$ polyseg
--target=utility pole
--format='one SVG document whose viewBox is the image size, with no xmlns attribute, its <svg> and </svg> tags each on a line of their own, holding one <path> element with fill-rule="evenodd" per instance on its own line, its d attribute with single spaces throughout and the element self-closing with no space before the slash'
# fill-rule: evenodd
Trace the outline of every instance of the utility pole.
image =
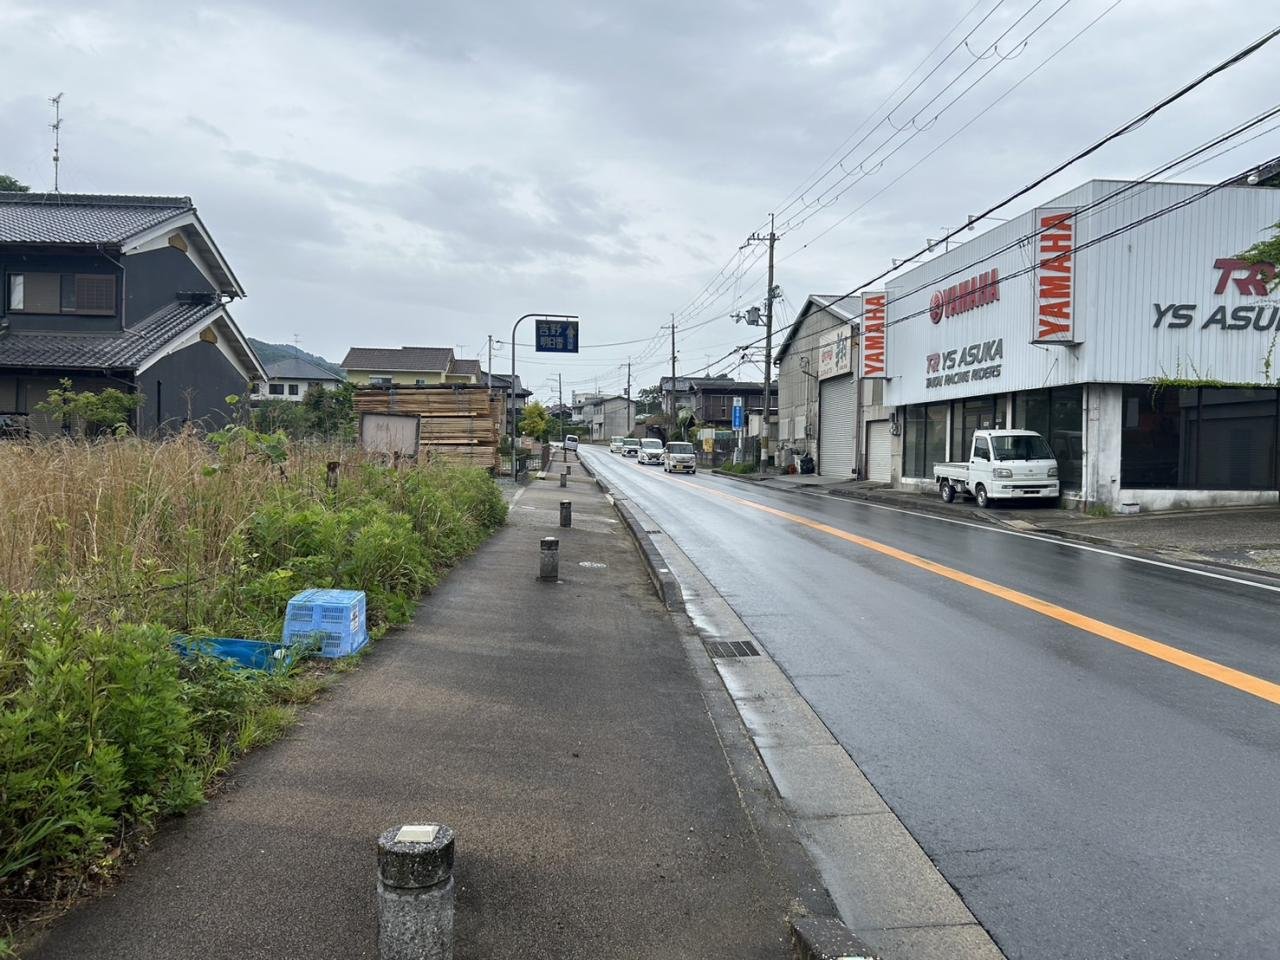
<svg viewBox="0 0 1280 960">
<path fill-rule="evenodd" d="M 676 361 L 677 357 L 676 350 L 676 328 L 674 312 L 671 316 L 672 321 L 670 325 L 671 333 L 671 394 L 669 415 L 670 419 L 670 429 L 674 431 L 676 419 Z"/>
<path fill-rule="evenodd" d="M 563 446 L 564 433 L 563 410 L 564 412 L 563 397 L 562 372 L 557 374 L 558 386 L 558 402 L 557 421 L 559 425 L 558 433 L 562 442 L 562 461 L 567 462 L 567 451 Z"/>
<path fill-rule="evenodd" d="M 766 301 L 765 369 L 764 374 L 761 450 L 761 466 L 769 465 L 771 459 L 769 418 L 772 354 L 772 328 L 774 292 L 774 249 L 777 237 L 775 230 L 775 214 L 770 214 L 770 232 L 766 237 L 753 232 L 744 245 L 756 242 L 768 242 L 768 267 Z"/>
<path fill-rule="evenodd" d="M 627 362 L 626 401 L 626 407 L 628 423 L 628 436 L 634 426 L 634 418 L 632 414 L 631 391 L 631 359 L 628 358 Z"/>
<path fill-rule="evenodd" d="M 771 465 L 772 456 L 771 445 L 771 435 L 769 422 L 772 350 L 772 329 L 774 290 L 774 249 L 776 241 L 776 234 L 774 226 L 774 213 L 770 215 L 770 232 L 768 238 L 768 269 L 766 311 L 766 335 L 762 423 L 762 465 Z"/>
</svg>

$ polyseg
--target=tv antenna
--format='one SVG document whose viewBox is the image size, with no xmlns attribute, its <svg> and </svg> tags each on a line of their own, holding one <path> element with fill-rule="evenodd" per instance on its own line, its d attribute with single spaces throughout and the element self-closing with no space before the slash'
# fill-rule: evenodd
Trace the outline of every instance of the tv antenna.
<svg viewBox="0 0 1280 960">
<path fill-rule="evenodd" d="M 55 121 L 48 126 L 54 131 L 55 140 L 52 158 L 54 174 L 54 184 L 53 189 L 55 193 L 59 192 L 60 135 L 60 128 L 62 123 L 60 115 L 60 105 L 63 95 L 63 91 L 57 95 L 48 99 L 54 109 Z"/>
</svg>

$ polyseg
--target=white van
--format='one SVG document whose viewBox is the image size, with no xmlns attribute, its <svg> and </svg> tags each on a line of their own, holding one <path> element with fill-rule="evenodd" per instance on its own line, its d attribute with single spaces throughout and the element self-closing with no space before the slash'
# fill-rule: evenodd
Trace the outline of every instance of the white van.
<svg viewBox="0 0 1280 960">
<path fill-rule="evenodd" d="M 567 451 L 576 451 L 578 448 L 578 437 L 574 435 L 565 435 L 563 443 L 564 449 Z"/>
</svg>

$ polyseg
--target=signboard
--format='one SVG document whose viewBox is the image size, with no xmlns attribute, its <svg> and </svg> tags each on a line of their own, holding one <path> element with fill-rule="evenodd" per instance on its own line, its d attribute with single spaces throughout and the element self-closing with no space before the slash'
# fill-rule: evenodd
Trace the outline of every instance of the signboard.
<svg viewBox="0 0 1280 960">
<path fill-rule="evenodd" d="M 733 399 L 732 416 L 732 428 L 735 430 L 743 429 L 744 425 L 744 415 L 743 398 L 736 395 Z"/>
<path fill-rule="evenodd" d="M 969 344 L 961 348 L 929 354 L 926 359 L 926 389 L 953 386 L 997 379 L 1001 376 L 1004 354 L 1004 344 L 1003 337 Z"/>
<path fill-rule="evenodd" d="M 359 426 L 360 449 L 365 452 L 412 458 L 418 456 L 421 425 L 421 418 L 417 415 L 398 415 L 365 412 L 361 414 Z"/>
<path fill-rule="evenodd" d="M 1236 257 L 1219 257 L 1213 261 L 1213 272 L 1217 275 L 1212 300 L 1202 307 L 1200 303 L 1154 303 L 1154 329 L 1185 330 L 1192 327 L 1202 331 L 1255 331 L 1265 333 L 1280 326 L 1280 298 L 1272 294 L 1272 286 L 1280 273 L 1275 264 L 1264 262 L 1251 263 Z M 1237 305 L 1220 302 L 1224 296 L 1237 300 L 1262 299 Z"/>
<path fill-rule="evenodd" d="M 820 337 L 818 347 L 818 364 L 817 375 L 819 380 L 852 373 L 852 325 L 844 325 L 824 332 Z"/>
<path fill-rule="evenodd" d="M 535 332 L 535 352 L 577 353 L 579 342 L 579 320 L 537 320 Z"/>
<path fill-rule="evenodd" d="M 887 378 L 886 357 L 886 292 L 867 292 L 863 297 L 863 312 L 861 324 L 861 377 L 866 378 Z"/>
<path fill-rule="evenodd" d="M 1076 331 L 1075 293 L 1077 266 L 1074 254 L 1076 239 L 1075 207 L 1067 208 L 1042 208 L 1036 211 L 1035 223 L 1038 230 L 1035 299 L 1035 316 L 1032 342 L 1044 344 L 1072 344 L 1078 342 Z"/>
</svg>

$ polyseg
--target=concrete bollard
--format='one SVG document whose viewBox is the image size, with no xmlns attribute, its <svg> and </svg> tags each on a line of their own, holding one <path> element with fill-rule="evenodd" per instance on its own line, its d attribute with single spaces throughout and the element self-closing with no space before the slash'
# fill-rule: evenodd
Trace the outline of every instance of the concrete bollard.
<svg viewBox="0 0 1280 960">
<path fill-rule="evenodd" d="M 394 827 L 378 837 L 378 879 L 377 886 L 379 921 L 378 942 L 380 960 L 452 960 L 454 892 L 452 872 L 454 857 L 454 833 L 448 826 L 436 824 Z"/>
<path fill-rule="evenodd" d="M 560 514 L 559 523 L 560 527 L 565 528 L 571 527 L 572 523 L 572 502 L 567 500 L 562 500 L 560 503 Z"/>
<path fill-rule="evenodd" d="M 567 487 L 567 475 L 562 472 L 559 476 L 559 485 L 562 489 Z"/>
<path fill-rule="evenodd" d="M 544 537 L 540 543 L 539 581 L 558 581 L 559 539 L 554 537 Z"/>
<path fill-rule="evenodd" d="M 564 468 L 564 472 L 566 476 L 571 474 L 572 466 L 566 463 Z"/>
</svg>

